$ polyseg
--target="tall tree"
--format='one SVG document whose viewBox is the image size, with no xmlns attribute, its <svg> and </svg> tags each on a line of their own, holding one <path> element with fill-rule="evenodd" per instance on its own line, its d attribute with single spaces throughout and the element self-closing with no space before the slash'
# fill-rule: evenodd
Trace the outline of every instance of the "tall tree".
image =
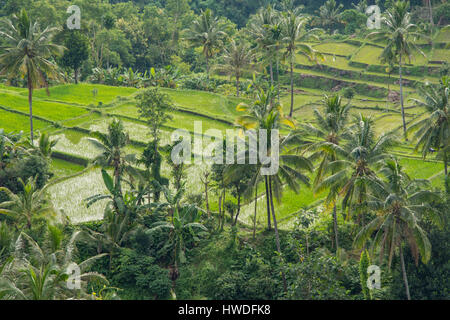
<svg viewBox="0 0 450 320">
<path fill-rule="evenodd" d="M 374 135 L 373 120 L 360 115 L 359 117 L 355 117 L 355 123 L 348 134 L 345 135 L 346 142 L 342 145 L 335 145 L 329 144 L 328 146 L 334 149 L 339 158 L 334 161 L 329 163 L 326 169 L 327 173 L 335 172 L 321 182 L 316 189 L 318 193 L 329 188 L 339 190 L 339 194 L 342 198 L 342 210 L 347 212 L 347 218 L 355 214 L 359 221 L 364 218 L 364 204 L 370 194 L 381 188 L 381 182 L 375 170 L 375 166 L 381 160 L 387 157 L 386 149 L 394 144 L 395 138 L 390 134 L 383 135 L 378 138 Z"/>
<path fill-rule="evenodd" d="M 5 44 L 5 52 L 0 55 L 0 75 L 6 75 L 10 78 L 20 77 L 22 76 L 27 79 L 30 126 L 30 136 L 32 144 L 33 142 L 33 110 L 32 106 L 33 94 L 33 89 L 42 85 L 48 88 L 47 78 L 52 79 L 59 77 L 56 64 L 50 60 L 52 57 L 62 55 L 64 47 L 52 43 L 52 38 L 59 29 L 47 27 L 42 32 L 37 22 L 33 23 L 23 8 L 18 17 L 14 15 L 12 20 L 3 17 L 0 23 L 0 34 L 4 40 Z"/>
<path fill-rule="evenodd" d="M 407 141 L 407 131 L 404 107 L 403 85 L 402 74 L 402 67 L 407 57 L 410 62 L 413 55 L 417 52 L 425 56 L 422 50 L 415 44 L 414 39 L 418 37 L 425 37 L 414 30 L 418 29 L 416 25 L 411 23 L 411 16 L 409 12 L 409 1 L 397 1 L 386 13 L 382 20 L 386 28 L 379 30 L 368 35 L 368 38 L 372 38 L 378 41 L 382 41 L 386 43 L 386 45 L 380 57 L 390 56 L 387 52 L 392 52 L 395 57 L 399 65 L 400 96 L 403 127 L 405 138 Z"/>
<path fill-rule="evenodd" d="M 227 34 L 219 29 L 219 18 L 215 17 L 210 9 L 206 10 L 201 12 L 200 16 L 194 20 L 190 29 L 185 30 L 185 39 L 191 42 L 196 46 L 202 46 L 203 50 L 202 51 L 206 61 L 206 70 L 208 79 L 209 79 L 210 69 L 210 60 L 216 52 L 224 46 L 224 40 Z"/>
<path fill-rule="evenodd" d="M 286 49 L 285 56 L 288 58 L 290 67 L 290 89 L 291 99 L 289 117 L 292 117 L 294 106 L 294 65 L 296 61 L 296 54 L 298 53 L 306 57 L 310 60 L 315 60 L 317 56 L 321 56 L 320 53 L 316 52 L 313 48 L 304 42 L 312 38 L 316 38 L 315 33 L 319 30 L 315 29 L 306 31 L 305 26 L 310 19 L 301 15 L 297 15 L 294 11 L 290 11 L 283 14 L 282 25 L 283 40 L 286 44 Z"/>
<path fill-rule="evenodd" d="M 425 232 L 418 223 L 426 216 L 430 217 L 438 226 L 442 224 L 441 213 L 431 205 L 433 201 L 439 201 L 439 194 L 422 188 L 423 181 L 410 179 L 396 159 L 388 159 L 380 173 L 386 177 L 387 182 L 367 203 L 368 207 L 379 214 L 359 232 L 355 239 L 355 246 L 361 247 L 375 234 L 372 244 L 372 249 L 379 248 L 380 264 L 384 258 L 384 252 L 388 253 L 388 268 L 390 268 L 395 251 L 398 248 L 406 295 L 407 299 L 411 299 L 405 265 L 403 250 L 404 244 L 409 245 L 417 266 L 420 255 L 423 263 L 427 263 L 431 256 L 431 245 Z"/>
<path fill-rule="evenodd" d="M 326 177 L 327 166 L 338 159 L 338 155 L 336 151 L 333 147 L 341 144 L 347 131 L 348 120 L 350 104 L 342 105 L 342 100 L 339 95 L 329 96 L 325 96 L 323 100 L 325 108 L 323 114 L 317 109 L 314 110 L 315 120 L 315 126 L 308 124 L 304 127 L 305 134 L 315 136 L 319 139 L 305 145 L 305 151 L 314 153 L 310 158 L 312 161 L 317 159 L 319 163 L 316 170 L 316 176 L 312 185 L 317 188 Z M 330 188 L 326 201 L 333 204 L 333 216 L 336 251 L 338 250 L 339 246 L 337 217 L 336 200 L 339 190 L 335 188 Z M 330 174 L 336 174 L 335 170 L 331 170 Z"/>
</svg>

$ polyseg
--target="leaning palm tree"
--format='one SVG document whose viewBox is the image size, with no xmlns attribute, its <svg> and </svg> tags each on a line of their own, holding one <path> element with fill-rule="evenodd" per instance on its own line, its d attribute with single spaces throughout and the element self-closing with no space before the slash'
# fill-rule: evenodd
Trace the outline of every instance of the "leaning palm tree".
<svg viewBox="0 0 450 320">
<path fill-rule="evenodd" d="M 224 65 L 219 67 L 225 70 L 230 74 L 234 75 L 236 82 L 236 94 L 238 98 L 240 95 L 240 78 L 242 77 L 243 73 L 253 60 L 254 56 L 253 50 L 250 49 L 249 45 L 243 42 L 239 44 L 232 40 L 229 47 L 224 50 L 223 61 L 224 59 Z"/>
<path fill-rule="evenodd" d="M 49 184 L 39 190 L 36 185 L 36 178 L 31 178 L 25 183 L 20 177 L 18 181 L 22 184 L 23 190 L 20 194 L 16 194 L 4 187 L 0 187 L 0 192 L 4 192 L 10 200 L 0 203 L 0 214 L 3 214 L 13 219 L 18 226 L 25 226 L 29 229 L 31 229 L 33 222 L 39 219 L 43 219 L 48 220 L 54 218 L 55 212 L 51 204 L 47 199 L 45 193 Z"/>
<path fill-rule="evenodd" d="M 402 66 L 406 57 L 410 62 L 414 53 L 418 52 L 424 56 L 424 53 L 414 42 L 417 37 L 426 37 L 420 33 L 416 32 L 417 26 L 411 23 L 411 17 L 408 11 L 409 7 L 409 1 L 397 1 L 386 13 L 382 20 L 386 27 L 378 31 L 369 34 L 367 37 L 375 40 L 376 41 L 385 42 L 386 45 L 381 55 L 381 59 L 388 57 L 392 54 L 396 57 L 396 62 L 398 62 L 399 68 L 400 96 L 403 127 L 405 138 L 407 140 L 406 132 L 407 132 L 404 108 L 403 86 L 402 75 Z"/>
<path fill-rule="evenodd" d="M 417 132 L 415 135 L 418 141 L 416 146 L 416 150 L 421 148 L 424 159 L 429 153 L 439 151 L 442 153 L 445 170 L 445 174 L 448 175 L 448 158 L 450 155 L 450 102 L 449 98 L 450 90 L 450 78 L 444 76 L 438 86 L 429 84 L 420 88 L 419 92 L 423 98 L 421 100 L 413 99 L 418 105 L 424 107 L 428 112 L 429 116 L 412 125 L 409 129 Z"/>
<path fill-rule="evenodd" d="M 185 39 L 189 41 L 194 45 L 203 47 L 203 54 L 206 60 L 206 66 L 207 76 L 209 80 L 209 74 L 210 66 L 209 61 L 213 56 L 217 50 L 223 47 L 226 33 L 219 29 L 219 19 L 215 17 L 210 9 L 201 12 L 200 16 L 193 21 L 191 28 L 185 30 Z"/>
<path fill-rule="evenodd" d="M 315 120 L 315 126 L 307 123 L 304 127 L 304 133 L 317 137 L 312 142 L 304 145 L 304 151 L 311 154 L 310 161 L 319 160 L 319 164 L 316 171 L 316 176 L 313 184 L 316 189 L 326 177 L 325 171 L 330 163 L 339 159 L 336 151 L 333 146 L 341 144 L 347 130 L 347 126 L 350 107 L 350 104 L 342 105 L 342 99 L 339 95 L 329 96 L 325 95 L 323 101 L 325 108 L 323 114 L 317 109 L 314 110 Z M 336 200 L 338 192 L 336 188 L 330 188 L 326 201 L 333 204 L 333 213 L 334 227 L 336 250 L 337 251 L 339 247 L 337 219 Z M 330 174 L 337 173 L 332 170 Z"/>
<path fill-rule="evenodd" d="M 0 35 L 5 42 L 4 53 L 0 55 L 0 75 L 6 75 L 11 78 L 24 76 L 27 80 L 30 124 L 30 134 L 32 144 L 33 142 L 33 118 L 32 101 L 33 89 L 39 86 L 44 86 L 48 88 L 47 79 L 59 78 L 56 64 L 50 60 L 52 57 L 61 55 L 63 51 L 64 47 L 52 43 L 52 38 L 59 29 L 48 27 L 41 31 L 39 24 L 31 20 L 23 8 L 19 17 L 13 16 L 14 22 L 5 18 L 1 20 L 0 29 Z"/>
<path fill-rule="evenodd" d="M 316 52 L 313 48 L 304 42 L 313 39 L 317 39 L 316 33 L 320 30 L 314 29 L 306 31 L 305 26 L 310 21 L 308 17 L 296 14 L 293 10 L 289 12 L 283 13 L 282 24 L 283 41 L 286 43 L 286 48 L 285 57 L 288 58 L 290 66 L 290 86 L 291 100 L 289 116 L 292 118 L 294 106 L 294 65 L 296 61 L 296 54 L 298 53 L 304 56 L 310 60 L 316 60 L 317 57 L 322 57 L 320 53 Z"/>
<path fill-rule="evenodd" d="M 334 173 L 322 181 L 315 189 L 319 192 L 329 189 L 339 190 L 339 196 L 342 197 L 342 210 L 347 212 L 347 218 L 353 215 L 357 216 L 359 223 L 364 217 L 363 211 L 365 202 L 370 194 L 380 189 L 382 184 L 374 169 L 379 162 L 387 157 L 386 149 L 393 145 L 395 140 L 394 136 L 390 134 L 386 134 L 376 139 L 373 127 L 373 120 L 360 115 L 355 120 L 355 124 L 348 134 L 345 135 L 346 141 L 343 145 L 329 145 L 338 155 L 339 159 L 329 163 L 326 169 L 327 173 Z"/>
<path fill-rule="evenodd" d="M 361 248 L 371 237 L 375 233 L 372 243 L 372 252 L 375 248 L 379 249 L 380 265 L 386 251 L 388 256 L 388 268 L 390 268 L 395 251 L 399 248 L 399 255 L 407 299 L 411 300 L 403 253 L 403 246 L 408 244 L 417 266 L 420 255 L 423 263 L 427 263 L 431 256 L 431 245 L 424 230 L 420 227 L 419 223 L 425 214 L 438 225 L 442 224 L 441 213 L 430 204 L 434 201 L 439 201 L 439 194 L 425 189 L 420 190 L 422 185 L 428 181 L 418 180 L 411 180 L 399 164 L 396 159 L 388 159 L 380 172 L 387 179 L 387 183 L 383 184 L 384 188 L 367 200 L 367 207 L 376 212 L 377 216 L 369 223 L 360 230 L 355 239 L 355 245 Z"/>
</svg>

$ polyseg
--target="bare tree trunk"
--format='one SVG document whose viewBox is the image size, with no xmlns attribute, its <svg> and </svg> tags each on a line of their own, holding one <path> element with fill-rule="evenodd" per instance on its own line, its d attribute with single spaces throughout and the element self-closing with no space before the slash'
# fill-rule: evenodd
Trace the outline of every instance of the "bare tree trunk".
<svg viewBox="0 0 450 320">
<path fill-rule="evenodd" d="M 256 224 L 257 208 L 257 203 L 258 191 L 257 193 L 258 187 L 256 183 L 255 194 L 255 202 L 254 213 L 253 230 L 253 240 L 255 239 L 256 229 Z"/>
<path fill-rule="evenodd" d="M 291 99 L 291 103 L 289 117 L 292 117 L 293 113 L 294 103 L 294 87 L 293 70 L 293 63 L 291 60 L 290 67 L 290 83 Z"/>
<path fill-rule="evenodd" d="M 404 133 L 405 141 L 408 141 L 407 137 L 406 128 L 406 124 L 404 106 L 403 92 L 402 75 L 402 55 L 400 55 L 399 62 L 399 73 L 400 91 L 401 109 L 402 114 L 403 128 Z"/>
<path fill-rule="evenodd" d="M 336 253 L 337 253 L 339 248 L 338 233 L 337 215 L 336 204 L 334 204 L 333 212 L 334 230 L 335 237 L 336 249 Z"/>
<path fill-rule="evenodd" d="M 406 294 L 408 300 L 411 300 L 409 289 L 409 286 L 406 272 L 404 260 L 402 245 L 400 243 L 400 258 L 401 266 L 405 288 Z"/>
<path fill-rule="evenodd" d="M 434 25 L 433 12 L 431 0 L 428 0 L 429 9 L 430 23 L 430 24 L 433 29 Z M 431 32 L 432 34 L 432 31 Z"/>
<path fill-rule="evenodd" d="M 268 179 L 266 175 L 265 178 L 265 186 L 266 192 L 267 212 L 268 218 L 267 216 L 268 222 L 268 229 L 270 232 L 271 228 L 271 224 L 270 209 L 270 199 Z"/>
<path fill-rule="evenodd" d="M 274 223 L 274 227 L 276 238 L 276 242 L 278 254 L 280 255 L 280 260 L 281 258 L 281 251 L 280 240 L 278 230 L 276 217 L 274 209 L 273 199 L 272 188 L 272 180 L 270 176 L 269 179 L 269 189 L 271 208 L 273 221 Z M 282 270 L 282 278 L 283 282 L 284 292 L 287 293 L 287 289 L 286 278 L 284 273 Z"/>
<path fill-rule="evenodd" d="M 33 120 L 32 103 L 32 99 L 33 89 L 31 77 L 29 70 L 27 73 L 27 77 L 28 95 L 29 111 L 30 127 L 30 131 L 31 143 L 32 145 L 34 141 L 33 126 Z"/>
</svg>

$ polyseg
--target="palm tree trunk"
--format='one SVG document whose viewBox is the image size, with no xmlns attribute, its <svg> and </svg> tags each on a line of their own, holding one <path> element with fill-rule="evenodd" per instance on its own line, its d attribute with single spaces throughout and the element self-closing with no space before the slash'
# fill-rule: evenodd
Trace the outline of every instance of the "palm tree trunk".
<svg viewBox="0 0 450 320">
<path fill-rule="evenodd" d="M 33 144 L 34 139 L 33 130 L 33 121 L 32 102 L 32 98 L 33 90 L 30 72 L 28 70 L 27 74 L 27 78 L 28 94 L 29 111 L 30 127 L 30 133 L 31 143 Z"/>
<path fill-rule="evenodd" d="M 270 199 L 268 179 L 266 175 L 265 177 L 265 183 L 266 195 L 266 199 L 267 205 L 266 203 L 267 208 L 268 222 L 268 229 L 270 232 L 271 228 L 271 224 L 270 209 Z"/>
<path fill-rule="evenodd" d="M 75 84 L 78 84 L 78 68 L 75 68 L 74 71 Z"/>
<path fill-rule="evenodd" d="M 389 72 L 388 88 L 388 92 L 386 104 L 386 109 L 388 109 L 389 105 L 389 101 L 390 89 L 391 73 L 391 69 Z"/>
<path fill-rule="evenodd" d="M 431 27 L 435 26 L 434 25 L 433 12 L 431 0 L 428 0 L 429 9 L 430 23 Z M 431 29 L 431 33 L 433 32 Z"/>
<path fill-rule="evenodd" d="M 254 213 L 253 230 L 253 240 L 255 239 L 256 229 L 256 224 L 257 208 L 257 203 L 258 191 L 257 193 L 258 187 L 256 183 L 255 192 L 255 202 Z"/>
<path fill-rule="evenodd" d="M 240 215 L 241 203 L 240 205 L 241 201 L 241 196 L 242 195 L 238 194 L 237 205 L 238 206 L 236 216 L 233 224 L 234 226 L 237 224 L 239 213 Z"/>
<path fill-rule="evenodd" d="M 444 151 L 444 155 L 443 159 L 444 163 L 445 174 L 447 177 L 448 173 L 448 162 L 447 153 L 448 152 Z"/>
<path fill-rule="evenodd" d="M 238 98 L 240 95 L 239 87 L 240 85 L 240 79 L 238 75 L 236 75 L 236 94 Z"/>
<path fill-rule="evenodd" d="M 207 78 L 209 81 L 209 58 L 206 54 L 205 56 L 206 64 L 206 68 Z"/>
<path fill-rule="evenodd" d="M 399 73 L 400 91 L 401 109 L 402 114 L 403 128 L 405 139 L 405 141 L 408 141 L 406 133 L 406 124 L 404 106 L 403 93 L 402 74 L 402 55 L 400 55 L 399 62 Z"/>
<path fill-rule="evenodd" d="M 271 60 L 270 65 L 270 74 L 271 86 L 274 86 L 274 82 L 273 67 L 273 63 Z"/>
<path fill-rule="evenodd" d="M 290 67 L 290 86 L 291 96 L 291 103 L 289 117 L 292 117 L 293 113 L 294 103 L 294 87 L 293 70 L 293 63 L 291 60 Z"/>
<path fill-rule="evenodd" d="M 279 76 L 279 59 L 277 54 L 276 66 L 276 70 L 277 78 L 276 76 L 277 84 L 277 94 L 278 104 L 280 101 L 280 93 Z M 277 53 L 278 51 L 278 46 L 277 48 Z"/>
<path fill-rule="evenodd" d="M 400 258 L 401 266 L 403 277 L 406 293 L 407 299 L 410 300 L 411 300 L 409 289 L 408 281 L 405 266 L 403 252 L 402 246 L 400 243 Z"/>
<path fill-rule="evenodd" d="M 270 176 L 269 178 L 269 189 L 271 208 L 273 221 L 274 223 L 274 227 L 276 238 L 277 251 L 281 259 L 281 251 L 280 240 L 277 225 L 276 215 L 275 215 L 273 199 L 272 188 L 272 180 Z M 285 294 L 286 292 L 287 294 L 287 287 L 285 275 L 283 271 L 281 271 L 282 275 L 283 285 Z"/>
<path fill-rule="evenodd" d="M 206 209 L 208 217 L 209 219 L 210 217 L 209 200 L 208 195 L 208 184 L 206 180 L 205 182 L 205 197 Z"/>
<path fill-rule="evenodd" d="M 334 230 L 335 237 L 336 249 L 336 253 L 337 253 L 339 248 L 338 233 L 337 215 L 336 204 L 334 204 L 333 212 Z"/>
</svg>

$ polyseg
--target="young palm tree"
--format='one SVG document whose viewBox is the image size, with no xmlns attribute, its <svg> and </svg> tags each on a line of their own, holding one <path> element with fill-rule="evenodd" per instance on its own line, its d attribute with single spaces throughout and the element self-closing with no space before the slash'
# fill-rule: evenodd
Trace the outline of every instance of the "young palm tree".
<svg viewBox="0 0 450 320">
<path fill-rule="evenodd" d="M 283 13 L 282 24 L 283 41 L 286 43 L 286 48 L 285 57 L 289 58 L 290 70 L 290 85 L 291 101 L 289 117 L 292 117 L 294 106 L 294 66 L 296 59 L 296 54 L 298 53 L 306 57 L 310 60 L 315 60 L 319 55 L 321 58 L 321 54 L 315 51 L 312 47 L 302 42 L 313 38 L 317 38 L 316 34 L 319 29 L 314 29 L 306 31 L 304 26 L 309 22 L 309 18 L 299 15 L 292 11 L 289 12 Z"/>
<path fill-rule="evenodd" d="M 93 162 L 103 167 L 112 166 L 114 169 L 114 183 L 120 192 L 121 188 L 121 182 L 124 171 L 134 174 L 136 173 L 129 164 L 135 162 L 135 155 L 133 154 L 126 155 L 124 148 L 129 142 L 129 136 L 124 130 L 122 121 L 114 119 L 108 126 L 108 132 L 106 135 L 96 131 L 94 134 L 97 138 L 89 138 L 89 141 L 102 152 Z"/>
<path fill-rule="evenodd" d="M 441 225 L 441 213 L 430 205 L 432 201 L 439 200 L 439 194 L 425 189 L 421 190 L 419 188 L 424 181 L 410 179 L 395 159 L 388 159 L 380 173 L 386 177 L 387 182 L 378 194 L 371 197 L 367 202 L 368 207 L 378 213 L 375 219 L 362 228 L 355 238 L 355 245 L 360 248 L 375 234 L 372 244 L 372 249 L 379 248 L 380 264 L 386 251 L 388 255 L 388 268 L 390 268 L 393 257 L 397 248 L 399 249 L 399 255 L 407 299 L 411 300 L 404 260 L 403 249 L 404 244 L 408 244 L 417 265 L 420 254 L 423 263 L 427 263 L 431 256 L 431 245 L 424 230 L 418 225 L 421 219 L 426 213 L 436 224 Z"/>
<path fill-rule="evenodd" d="M 356 120 L 355 124 L 348 134 L 345 135 L 346 141 L 344 145 L 328 145 L 338 156 L 338 160 L 329 162 L 325 172 L 333 173 L 316 187 L 317 193 L 327 189 L 338 190 L 342 200 L 342 209 L 347 211 L 347 218 L 357 213 L 358 220 L 364 217 L 362 210 L 369 194 L 375 192 L 381 188 L 381 182 L 373 168 L 381 160 L 387 157 L 386 149 L 394 144 L 394 137 L 390 134 L 383 135 L 377 139 L 375 136 L 373 126 L 373 120 L 360 115 Z"/>
<path fill-rule="evenodd" d="M 15 258 L 8 261 L 1 271 L 0 284 L 0 296 L 2 299 L 21 300 L 49 300 L 58 299 L 89 298 L 87 291 L 87 284 L 89 280 L 99 280 L 107 284 L 106 278 L 102 275 L 94 272 L 84 272 L 97 260 L 105 255 L 98 255 L 87 259 L 77 265 L 81 273 L 78 278 L 73 280 L 79 280 L 80 288 L 76 290 L 69 289 L 68 285 L 69 277 L 73 275 L 69 272 L 74 261 L 74 255 L 76 248 L 76 243 L 81 235 L 81 231 L 74 231 L 70 238 L 64 243 L 63 231 L 56 227 L 49 227 L 46 235 L 49 243 L 39 244 L 25 233 L 21 233 L 15 242 L 13 255 Z"/>
<path fill-rule="evenodd" d="M 218 49 L 222 48 L 224 44 L 224 38 L 226 37 L 226 33 L 220 30 L 219 29 L 219 19 L 215 17 L 210 9 L 205 10 L 207 11 L 202 11 L 199 17 L 193 21 L 192 26 L 190 29 L 185 30 L 185 39 L 193 43 L 194 45 L 203 47 L 203 54 L 206 60 L 206 66 L 207 76 L 209 80 L 209 72 L 210 68 L 209 61 Z"/>
<path fill-rule="evenodd" d="M 23 187 L 23 192 L 16 194 L 4 187 L 0 187 L 0 192 L 4 192 L 10 200 L 0 203 L 0 213 L 8 216 L 15 220 L 20 225 L 24 225 L 29 229 L 31 229 L 33 221 L 37 219 L 50 219 L 55 216 L 51 203 L 49 203 L 45 196 L 46 189 L 49 185 L 39 190 L 36 185 L 36 178 L 31 178 L 25 183 L 20 177 L 19 180 Z"/>
<path fill-rule="evenodd" d="M 312 152 L 313 154 L 309 159 L 312 161 L 316 159 L 320 161 L 316 171 L 316 176 L 313 184 L 316 189 L 326 177 L 325 173 L 326 169 L 330 163 L 339 159 L 336 150 L 332 147 L 341 143 L 347 130 L 348 117 L 350 108 L 350 104 L 342 105 L 342 100 L 339 95 L 329 96 L 325 96 L 323 101 L 325 108 L 323 115 L 318 109 L 313 110 L 316 120 L 316 126 L 308 124 L 304 127 L 305 134 L 314 136 L 319 139 L 305 145 L 305 152 Z M 333 214 L 336 252 L 339 246 L 338 235 L 336 200 L 338 190 L 331 187 L 326 200 L 327 203 L 333 203 Z M 334 174 L 337 172 L 333 171 L 329 174 Z"/>
<path fill-rule="evenodd" d="M 411 17 L 408 11 L 409 7 L 409 1 L 397 1 L 387 12 L 382 21 L 385 23 L 386 28 L 379 30 L 368 35 L 368 38 L 372 38 L 377 41 L 381 41 L 387 43 L 381 55 L 381 58 L 391 56 L 390 51 L 394 56 L 399 65 L 400 96 L 403 127 L 405 138 L 407 140 L 406 132 L 407 132 L 404 108 L 403 86 L 402 75 L 402 66 L 406 57 L 410 61 L 415 51 L 425 56 L 422 50 L 414 43 L 413 38 L 422 37 L 426 37 L 418 32 L 413 31 L 417 29 L 416 25 L 411 23 Z"/>
<path fill-rule="evenodd" d="M 449 98 L 450 90 L 450 78 L 443 77 L 440 84 L 436 86 L 432 85 L 427 85 L 419 89 L 419 93 L 423 96 L 422 100 L 413 99 L 418 105 L 423 107 L 428 111 L 429 116 L 411 126 L 409 130 L 417 130 L 415 135 L 418 140 L 416 150 L 422 148 L 422 154 L 424 158 L 432 151 L 442 151 L 443 159 L 445 170 L 445 174 L 448 175 L 448 158 L 450 155 L 450 102 Z"/>
<path fill-rule="evenodd" d="M 171 277 L 174 283 L 179 275 L 179 265 L 186 262 L 186 243 L 190 237 L 195 236 L 194 230 L 201 231 L 207 231 L 207 228 L 203 224 L 199 223 L 200 218 L 199 211 L 194 205 L 188 205 L 180 206 L 179 201 L 183 192 L 181 190 L 174 195 L 166 186 L 161 186 L 168 203 L 152 204 L 156 211 L 166 210 L 170 217 L 171 221 L 163 221 L 155 223 L 148 232 L 149 234 L 162 230 L 169 230 L 168 244 L 173 248 L 173 269 L 171 272 Z"/>
<path fill-rule="evenodd" d="M 239 44 L 232 40 L 229 48 L 225 48 L 223 58 L 225 65 L 221 67 L 226 71 L 231 74 L 235 76 L 236 82 L 236 94 L 238 98 L 240 95 L 240 79 L 242 76 L 244 71 L 250 64 L 254 58 L 253 50 L 250 49 L 249 45 L 243 42 Z"/>
<path fill-rule="evenodd" d="M 14 23 L 10 20 L 5 18 L 1 21 L 0 30 L 0 34 L 5 43 L 4 53 L 0 55 L 0 75 L 6 75 L 11 78 L 24 76 L 27 80 L 30 124 L 30 134 L 32 144 L 33 142 L 33 118 L 32 101 L 33 89 L 42 85 L 48 88 L 48 84 L 46 78 L 59 78 L 56 64 L 48 59 L 62 54 L 64 47 L 51 43 L 52 39 L 58 29 L 48 27 L 41 31 L 39 24 L 31 21 L 25 10 L 22 10 L 19 17 L 13 16 Z"/>
</svg>

